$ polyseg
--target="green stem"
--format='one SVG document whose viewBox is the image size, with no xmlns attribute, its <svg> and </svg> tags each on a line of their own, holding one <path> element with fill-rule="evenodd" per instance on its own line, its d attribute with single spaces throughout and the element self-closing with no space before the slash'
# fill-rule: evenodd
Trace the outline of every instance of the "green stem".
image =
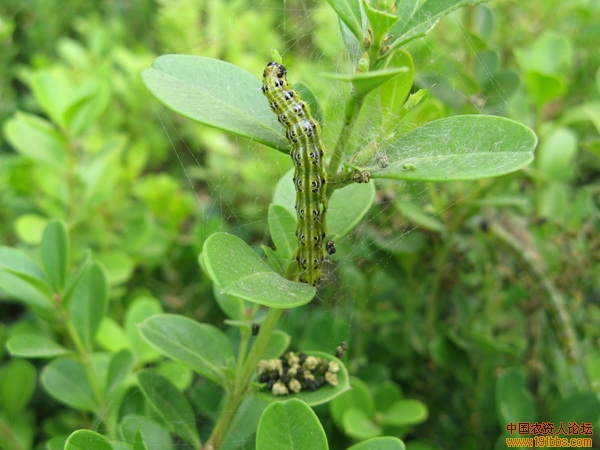
<svg viewBox="0 0 600 450">
<path fill-rule="evenodd" d="M 351 96 L 346 106 L 345 115 L 345 120 L 344 125 L 341 131 L 335 148 L 332 154 L 328 168 L 328 180 L 334 180 L 332 184 L 336 184 L 337 179 L 337 175 L 345 153 L 347 151 L 348 143 L 365 99 L 365 96 Z M 333 189 L 338 188 L 334 186 Z"/>
<path fill-rule="evenodd" d="M 84 367 L 96 401 L 100 408 L 102 408 L 104 404 L 104 400 L 101 388 L 92 366 L 91 355 L 86 349 L 81 341 L 77 332 L 70 321 L 67 321 L 67 329 L 70 337 L 75 346 L 80 357 L 80 360 Z"/>
<path fill-rule="evenodd" d="M 257 364 L 268 344 L 279 319 L 285 309 L 270 308 L 260 329 L 260 331 L 252 348 L 246 358 L 242 368 L 237 374 L 234 384 L 225 404 L 222 415 L 219 418 L 211 436 L 205 445 L 205 449 L 218 449 L 233 418 L 248 390 L 248 385 L 255 370 Z"/>
</svg>

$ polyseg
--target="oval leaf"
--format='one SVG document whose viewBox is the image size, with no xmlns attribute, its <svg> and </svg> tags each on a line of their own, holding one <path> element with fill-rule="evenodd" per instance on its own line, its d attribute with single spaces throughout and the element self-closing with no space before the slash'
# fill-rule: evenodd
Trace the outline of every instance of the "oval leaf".
<svg viewBox="0 0 600 450">
<path fill-rule="evenodd" d="M 475 5 L 486 0 L 430 0 L 424 2 L 421 6 L 406 23 L 404 20 L 398 22 L 387 34 L 392 37 L 391 42 L 391 50 L 396 48 L 407 42 L 419 37 L 426 35 L 441 19 L 453 11 L 460 7 L 468 5 Z"/>
<path fill-rule="evenodd" d="M 19 250 L 8 247 L 0 247 L 0 287 L 16 299 L 33 308 L 39 311 L 43 311 L 46 315 L 50 315 L 53 311 L 54 307 L 52 300 L 52 291 L 45 279 L 43 272 L 29 256 Z"/>
<path fill-rule="evenodd" d="M 422 422 L 427 419 L 428 411 L 426 405 L 417 400 L 411 399 L 402 399 L 391 405 L 384 413 L 380 423 L 383 425 L 400 426 L 414 425 Z"/>
<path fill-rule="evenodd" d="M 17 356 L 27 358 L 46 358 L 64 355 L 70 353 L 70 351 L 52 340 L 44 336 L 35 334 L 24 333 L 15 335 L 8 341 L 7 346 L 13 356 Z"/>
<path fill-rule="evenodd" d="M 113 450 L 113 448 L 109 441 L 102 435 L 93 431 L 87 430 L 77 430 L 70 435 L 65 444 L 64 450 Z"/>
<path fill-rule="evenodd" d="M 108 369 L 106 386 L 106 396 L 110 395 L 125 379 L 129 374 L 133 368 L 134 364 L 134 356 L 131 350 L 127 349 L 123 349 L 112 357 Z"/>
<path fill-rule="evenodd" d="M 533 422 L 536 417 L 535 405 L 531 394 L 527 388 L 526 381 L 523 371 L 516 367 L 510 367 L 502 373 L 498 379 L 496 387 L 496 397 L 498 417 L 501 419 L 501 423 Z"/>
<path fill-rule="evenodd" d="M 159 360 L 161 358 L 160 354 L 141 337 L 138 325 L 144 320 L 150 317 L 163 312 L 160 302 L 152 297 L 140 296 L 134 300 L 129 306 L 125 315 L 125 319 L 124 324 L 127 335 L 131 344 L 131 348 L 136 352 L 138 363 L 145 363 Z"/>
<path fill-rule="evenodd" d="M 210 325 L 198 323 L 188 318 L 177 315 L 163 314 L 153 316 L 147 319 L 139 325 L 140 334 L 146 341 L 163 354 L 174 360 L 182 362 L 214 382 L 224 385 L 226 381 L 223 371 L 227 359 L 233 357 L 233 349 L 227 337 L 218 329 Z"/>
<path fill-rule="evenodd" d="M 192 408 L 187 400 L 184 396 L 168 379 L 153 371 L 145 370 L 137 374 L 138 381 L 142 391 L 154 409 L 164 420 L 173 432 L 192 445 L 196 448 L 200 448 L 200 439 L 195 424 L 195 417 Z"/>
<path fill-rule="evenodd" d="M 277 250 L 284 259 L 290 260 L 294 253 L 297 243 L 297 239 L 294 232 L 297 221 L 293 213 L 287 208 L 281 205 L 271 204 L 268 211 L 268 221 L 271 238 Z"/>
<path fill-rule="evenodd" d="M 59 220 L 54 220 L 49 222 L 44 231 L 41 243 L 41 258 L 46 275 L 52 286 L 56 292 L 61 292 L 65 283 L 69 259 L 69 238 L 65 223 Z"/>
<path fill-rule="evenodd" d="M 17 112 L 14 117 L 8 120 L 4 128 L 5 134 L 10 144 L 18 151 L 25 156 L 40 164 L 45 165 L 61 173 L 65 172 L 67 165 L 67 153 L 65 139 L 54 127 L 51 123 L 37 116 L 20 112 Z"/>
<path fill-rule="evenodd" d="M 406 448 L 403 442 L 399 439 L 395 437 L 387 436 L 385 437 L 376 437 L 359 443 L 348 448 L 348 450 L 370 450 L 374 449 L 381 450 L 405 450 Z"/>
<path fill-rule="evenodd" d="M 407 67 L 397 67 L 393 68 L 387 68 L 371 72 L 351 74 L 342 74 L 332 73 L 322 74 L 323 78 L 327 78 L 342 81 L 351 82 L 354 90 L 354 95 L 357 97 L 362 97 L 383 84 L 391 80 L 398 75 L 402 73 L 407 73 L 410 69 Z"/>
<path fill-rule="evenodd" d="M 315 288 L 307 284 L 293 282 L 285 279 L 271 269 L 246 243 L 236 236 L 225 233 L 214 233 L 205 242 L 203 248 L 203 257 L 206 269 L 211 278 L 223 293 L 237 296 L 246 300 L 266 306 L 277 308 L 291 308 L 301 306 L 311 301 L 315 294 Z"/>
<path fill-rule="evenodd" d="M 108 303 L 108 290 L 107 279 L 101 266 L 96 263 L 90 263 L 85 269 L 74 288 L 69 306 L 71 322 L 81 341 L 87 350 L 91 351 L 93 346 L 94 338 L 99 328 Z"/>
<path fill-rule="evenodd" d="M 71 359 L 59 359 L 51 362 L 43 371 L 41 377 L 42 384 L 50 395 L 60 402 L 67 405 L 75 408 L 93 412 L 97 410 L 98 406 L 95 400 L 92 387 L 87 377 L 86 371 L 83 365 L 78 361 Z"/>
<path fill-rule="evenodd" d="M 2 406 L 4 411 L 8 417 L 14 417 L 24 411 L 35 389 L 37 376 L 35 367 L 29 361 L 17 359 L 13 359 L 2 367 L 0 390 L 0 397 L 2 400 Z"/>
<path fill-rule="evenodd" d="M 463 115 L 433 121 L 401 136 L 396 141 L 381 145 L 380 152 L 386 155 L 389 163 L 384 167 L 378 166 L 374 156 L 366 169 L 372 173 L 373 178 L 386 178 L 429 181 L 467 180 L 499 176 L 518 170 L 531 162 L 537 142 L 537 138 L 533 131 L 519 123 L 502 117 L 478 115 Z"/>
<path fill-rule="evenodd" d="M 274 403 L 268 406 L 263 413 L 257 430 L 256 441 L 256 450 L 262 450 L 279 449 L 284 450 L 288 449 L 299 450 L 303 449 L 310 450 L 328 449 L 327 440 L 323 429 L 316 415 L 308 405 L 297 399 L 292 399 L 287 401 Z"/>
<path fill-rule="evenodd" d="M 148 89 L 160 100 L 173 110 L 193 120 L 257 141 L 286 153 L 289 153 L 289 145 L 274 114 L 270 111 L 267 101 L 261 91 L 261 81 L 254 75 L 241 68 L 226 62 L 207 57 L 183 55 L 164 55 L 154 61 L 152 67 L 142 72 L 142 78 Z"/>
<path fill-rule="evenodd" d="M 342 421 L 343 427 L 346 434 L 356 439 L 362 440 L 374 437 L 382 434 L 383 430 L 368 417 L 363 410 L 356 408 L 351 408 L 343 412 Z"/>
</svg>

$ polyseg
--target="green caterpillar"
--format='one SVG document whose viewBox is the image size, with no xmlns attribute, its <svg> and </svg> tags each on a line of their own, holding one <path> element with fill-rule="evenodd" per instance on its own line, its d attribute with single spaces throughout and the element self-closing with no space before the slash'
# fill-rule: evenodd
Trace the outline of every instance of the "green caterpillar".
<svg viewBox="0 0 600 450">
<path fill-rule="evenodd" d="M 291 87 L 286 78 L 287 71 L 283 65 L 270 61 L 263 73 L 262 91 L 268 99 L 271 108 L 278 116 L 278 120 L 286 129 L 286 136 L 291 145 L 291 156 L 295 164 L 294 181 L 296 192 L 296 204 L 297 222 L 296 233 L 298 244 L 295 256 L 299 270 L 298 281 L 315 285 L 321 276 L 321 270 L 326 252 L 325 245 L 327 200 L 325 187 L 327 180 L 324 164 L 324 153 L 320 135 L 320 126 L 311 116 L 309 107 Z M 327 243 L 327 251 L 331 255 L 335 250 L 332 244 Z"/>
</svg>

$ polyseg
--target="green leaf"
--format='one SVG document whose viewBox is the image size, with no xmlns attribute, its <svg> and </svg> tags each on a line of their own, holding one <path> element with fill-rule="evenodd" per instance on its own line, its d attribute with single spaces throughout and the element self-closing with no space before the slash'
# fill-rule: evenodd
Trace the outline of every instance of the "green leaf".
<svg viewBox="0 0 600 450">
<path fill-rule="evenodd" d="M 400 17 L 400 21 L 395 28 L 397 29 L 400 28 L 400 25 L 405 26 L 416 11 L 419 5 L 420 0 L 396 0 L 395 3 L 397 8 L 395 13 Z"/>
<path fill-rule="evenodd" d="M 138 362 L 145 363 L 155 361 L 161 358 L 160 354 L 142 338 L 138 325 L 146 319 L 152 316 L 163 313 L 163 309 L 159 301 L 151 297 L 140 296 L 136 298 L 130 305 L 126 313 L 124 323 L 125 329 L 131 343 L 131 347 L 137 354 Z"/>
<path fill-rule="evenodd" d="M 290 394 L 291 397 L 304 401 L 307 405 L 314 406 L 328 402 L 344 393 L 350 389 L 349 378 L 347 369 L 339 359 L 327 353 L 314 351 L 306 351 L 307 356 L 313 356 L 336 362 L 339 366 L 339 371 L 337 372 L 338 384 L 337 386 L 327 384 L 316 391 L 302 391 L 298 393 Z M 268 391 L 262 389 L 256 394 L 260 398 L 270 402 L 275 402 L 287 397 L 277 396 Z"/>
<path fill-rule="evenodd" d="M 375 196 L 375 188 L 374 183 L 370 183 L 360 184 L 354 183 L 334 191 L 329 201 L 326 222 L 328 238 L 339 239 L 347 235 L 359 223 L 369 210 L 373 203 Z M 285 207 L 295 218 L 295 190 L 292 179 L 293 175 L 293 169 L 285 174 L 279 181 L 276 187 L 273 199 L 273 202 Z M 294 226 L 290 229 L 295 230 L 295 221 Z M 294 243 L 296 243 L 296 239 L 294 235 Z"/>
<path fill-rule="evenodd" d="M 81 342 L 88 351 L 92 351 L 95 335 L 99 328 L 107 307 L 108 301 L 108 287 L 106 277 L 102 268 L 98 263 L 92 263 L 87 266 L 74 287 L 71 299 L 69 304 L 70 320 Z"/>
<path fill-rule="evenodd" d="M 77 409 L 81 409 L 92 412 L 96 412 L 99 406 L 96 402 L 91 385 L 88 379 L 86 371 L 83 365 L 78 361 L 72 359 L 64 358 L 55 360 L 45 367 L 41 375 L 41 380 L 42 384 L 48 393 L 59 402 Z"/>
<path fill-rule="evenodd" d="M 24 411 L 32 396 L 36 383 L 37 376 L 35 367 L 29 362 L 25 360 L 15 359 L 8 362 L 2 369 L 0 376 L 0 403 L 4 411 L 11 417 L 21 413 Z"/>
<path fill-rule="evenodd" d="M 57 437 L 51 438 L 46 441 L 46 444 L 47 450 L 64 450 L 67 438 L 67 436 L 61 436 Z M 112 449 L 115 450 L 117 449 Z"/>
<path fill-rule="evenodd" d="M 269 266 L 277 273 L 283 276 L 285 273 L 289 263 L 290 263 L 290 258 L 285 258 L 279 253 L 268 246 L 264 245 L 261 245 L 261 248 L 266 257 L 266 260 Z"/>
<path fill-rule="evenodd" d="M 196 375 L 188 366 L 181 363 L 170 360 L 163 360 L 156 367 L 156 372 L 169 380 L 179 391 L 183 391 L 189 388 Z"/>
<path fill-rule="evenodd" d="M 289 144 L 285 138 L 275 115 L 271 112 L 267 101 L 261 91 L 261 81 L 256 77 L 264 68 L 257 69 L 256 76 L 241 68 L 226 62 L 206 57 L 181 55 L 164 55 L 154 61 L 152 67 L 142 72 L 142 78 L 147 88 L 160 100 L 173 110 L 191 119 L 262 143 L 285 153 L 289 153 Z"/>
<path fill-rule="evenodd" d="M 64 450 L 114 450 L 111 444 L 105 437 L 100 434 L 90 430 L 82 430 L 77 430 L 70 435 L 65 444 Z"/>
<path fill-rule="evenodd" d="M 316 95 L 313 91 L 308 85 L 303 82 L 295 82 L 293 85 L 293 89 L 298 92 L 302 100 L 307 103 L 310 109 L 311 114 L 312 118 L 318 122 L 322 127 L 324 124 L 324 120 L 322 110 L 319 102 Z"/>
<path fill-rule="evenodd" d="M 64 117 L 66 125 L 69 130 L 70 136 L 74 137 L 78 137 L 85 133 L 96 121 L 96 120 L 106 109 L 110 101 L 110 89 L 104 84 L 99 84 L 95 82 L 89 82 L 77 89 L 76 98 L 72 100 L 71 104 L 64 112 Z"/>
<path fill-rule="evenodd" d="M 331 402 L 330 407 L 331 414 L 334 421 L 340 428 L 343 428 L 343 413 L 351 408 L 356 408 L 364 412 L 367 417 L 372 417 L 375 411 L 374 401 L 366 384 L 361 380 L 353 376 L 350 381 L 351 390 L 338 397 Z"/>
<path fill-rule="evenodd" d="M 34 434 L 38 429 L 37 425 L 34 430 L 35 422 L 31 420 L 29 413 L 19 414 L 13 417 L 9 417 L 3 411 L 0 415 L 0 424 L 1 434 L 0 447 L 3 450 L 14 450 L 31 449 L 35 448 L 33 443 L 34 441 Z M 64 437 L 63 440 L 63 445 L 61 445 L 59 450 L 63 450 L 64 444 Z M 47 450 L 56 450 L 50 448 Z"/>
<path fill-rule="evenodd" d="M 414 425 L 422 422 L 427 419 L 428 411 L 426 405 L 418 400 L 408 399 L 403 399 L 393 403 L 383 414 L 380 421 L 381 425 L 400 426 Z"/>
<path fill-rule="evenodd" d="M 77 174 L 84 183 L 85 187 L 81 201 L 88 207 L 104 202 L 110 202 L 114 193 L 115 187 L 119 180 L 123 165 L 122 161 L 126 146 L 128 142 L 125 136 L 119 135 L 106 140 L 101 150 L 86 160 L 86 164 L 81 164 L 77 166 Z M 141 182 L 139 179 L 136 185 L 137 188 Z"/>
<path fill-rule="evenodd" d="M 61 293 L 65 284 L 69 262 L 70 245 L 66 225 L 61 220 L 54 220 L 49 222 L 44 231 L 40 249 L 42 262 L 46 275 L 56 293 Z"/>
<path fill-rule="evenodd" d="M 600 401 L 594 392 L 589 391 L 573 394 L 568 397 L 561 400 L 554 408 L 551 417 L 551 422 L 558 427 L 561 422 L 567 427 L 568 422 L 574 422 L 578 424 L 585 422 L 596 424 L 600 416 Z"/>
<path fill-rule="evenodd" d="M 123 418 L 119 424 L 119 432 L 125 442 L 132 445 L 138 438 L 138 432 L 143 426 L 147 432 L 155 432 L 157 436 L 165 433 L 169 436 L 169 440 L 172 444 L 169 431 L 156 421 L 147 416 L 143 416 L 136 414 L 128 414 Z M 144 433 L 141 438 L 143 439 L 148 434 Z M 162 431 L 157 431 L 157 429 L 161 429 Z"/>
<path fill-rule="evenodd" d="M 255 436 L 262 413 L 269 404 L 265 401 L 253 395 L 246 396 L 237 410 L 233 419 L 228 429 L 220 450 L 240 450 L 240 448 L 253 448 L 253 441 L 255 441 Z"/>
<path fill-rule="evenodd" d="M 198 432 L 195 426 L 195 418 L 194 413 L 189 403 L 182 393 L 167 379 L 158 373 L 148 370 L 144 370 L 137 374 L 138 381 L 144 394 L 154 409 L 162 418 L 171 431 L 196 448 L 199 448 L 201 444 Z"/>
<path fill-rule="evenodd" d="M 502 117 L 478 115 L 463 115 L 433 121 L 402 135 L 395 141 L 382 144 L 379 152 L 386 155 L 389 163 L 386 167 L 379 167 L 374 156 L 365 169 L 372 173 L 373 178 L 385 178 L 432 181 L 466 180 L 498 176 L 515 171 L 530 163 L 533 159 L 533 152 L 537 143 L 537 138 L 533 131 L 519 123 Z"/>
<path fill-rule="evenodd" d="M 134 356 L 130 349 L 124 349 L 112 356 L 108 369 L 106 385 L 106 395 L 107 397 L 115 391 L 119 385 L 123 382 L 133 369 L 134 365 Z"/>
<path fill-rule="evenodd" d="M 337 190 L 332 195 L 329 202 L 329 208 L 327 214 L 327 225 L 328 235 L 333 239 L 340 239 L 350 233 L 355 227 L 364 217 L 370 209 L 375 198 L 375 183 L 359 184 L 354 183 Z"/>
<path fill-rule="evenodd" d="M 256 450 L 264 450 L 279 449 L 284 450 L 288 449 L 299 450 L 303 449 L 310 450 L 329 449 L 325 433 L 316 415 L 310 407 L 300 400 L 292 399 L 287 401 L 274 403 L 268 406 L 263 413 L 258 426 L 256 438 Z"/>
<path fill-rule="evenodd" d="M 268 216 L 269 230 L 274 244 L 281 257 L 287 260 L 291 260 L 297 245 L 297 239 L 295 235 L 295 231 L 297 220 L 294 214 L 289 211 L 286 207 L 272 203 L 269 207 Z"/>
<path fill-rule="evenodd" d="M 72 295 L 74 288 L 90 263 L 91 261 L 91 252 L 88 248 L 83 253 L 83 255 L 75 268 L 69 272 L 63 296 L 63 303 L 67 306 Z"/>
<path fill-rule="evenodd" d="M 377 384 L 373 390 L 373 396 L 375 407 L 377 411 L 384 411 L 391 407 L 392 404 L 397 401 L 402 399 L 403 395 L 401 390 L 399 386 L 390 380 L 386 380 Z"/>
<path fill-rule="evenodd" d="M 245 302 L 241 299 L 237 297 L 225 294 L 220 291 L 216 285 L 213 285 L 213 294 L 217 303 L 222 311 L 231 319 L 236 320 L 244 320 L 246 311 L 246 306 Z"/>
<path fill-rule="evenodd" d="M 110 251 L 108 252 L 103 252 L 96 255 L 95 259 L 101 263 L 104 268 L 106 268 L 107 278 L 110 285 L 116 285 L 121 284 L 129 280 L 132 275 L 135 268 L 135 262 L 127 253 L 119 251 Z"/>
<path fill-rule="evenodd" d="M 516 367 L 510 367 L 503 372 L 497 381 L 496 390 L 496 402 L 498 415 L 500 424 L 527 422 L 533 423 L 536 418 L 535 405 L 531 394 L 527 388 L 525 378 L 522 371 Z"/>
<path fill-rule="evenodd" d="M 57 343 L 53 340 L 42 335 L 36 334 L 23 333 L 15 335 L 8 341 L 7 346 L 13 356 L 23 357 L 24 358 L 49 358 L 68 354 L 70 351 Z"/>
<path fill-rule="evenodd" d="M 390 41 L 391 50 L 401 46 L 409 41 L 425 35 L 430 32 L 441 19 L 453 11 L 461 7 L 481 3 L 486 0 L 427 0 L 421 6 L 412 16 L 408 22 L 401 21 L 391 28 L 388 35 L 396 37 Z"/>
<path fill-rule="evenodd" d="M 383 84 L 380 89 L 380 101 L 381 105 L 384 110 L 384 120 L 394 122 L 393 118 L 401 109 L 411 90 L 414 79 L 414 65 L 411 57 L 409 53 L 403 50 L 398 50 L 388 60 L 387 67 L 405 67 L 408 69 L 406 73 L 395 77 Z"/>
<path fill-rule="evenodd" d="M 262 355 L 262 359 L 271 359 L 278 358 L 285 352 L 289 345 L 291 341 L 291 337 L 286 333 L 279 330 L 275 330 L 272 335 L 270 340 Z"/>
<path fill-rule="evenodd" d="M 515 56 L 518 63 L 523 71 L 528 71 L 537 72 L 541 74 L 561 78 L 567 75 L 571 66 L 572 54 L 572 49 L 568 40 L 560 36 L 550 32 L 546 32 L 535 41 L 530 49 L 522 50 L 515 49 Z"/>
<path fill-rule="evenodd" d="M 173 450 L 175 447 L 169 431 L 160 424 L 151 420 L 148 420 L 141 423 L 135 435 L 134 440 L 133 450 Z"/>
<path fill-rule="evenodd" d="M 214 233 L 205 242 L 203 248 L 203 256 L 206 269 L 211 278 L 223 293 L 237 296 L 246 300 L 266 306 L 278 308 L 291 308 L 301 306 L 311 301 L 315 294 L 315 288 L 306 284 L 293 282 L 285 279 L 275 272 L 242 240 L 236 236 L 225 233 Z"/>
<path fill-rule="evenodd" d="M 20 301 L 39 312 L 43 312 L 46 316 L 50 316 L 54 310 L 54 305 L 52 299 L 52 290 L 45 280 L 45 276 L 37 264 L 23 252 L 9 247 L 0 247 L 0 287 L 15 299 Z"/>
<path fill-rule="evenodd" d="M 220 385 L 224 385 L 226 381 L 223 369 L 228 359 L 233 358 L 233 349 L 227 337 L 221 331 L 214 327 L 206 324 L 201 324 L 185 317 L 176 315 L 163 314 L 150 317 L 139 325 L 140 333 L 144 339 L 160 352 L 170 358 L 183 363 Z"/>
<path fill-rule="evenodd" d="M 75 90 L 70 79 L 67 78 L 66 72 L 58 69 L 52 69 L 40 70 L 31 77 L 30 82 L 32 90 L 38 102 L 54 123 L 58 125 L 62 128 L 66 128 L 64 117 L 64 112 L 72 100 Z"/>
<path fill-rule="evenodd" d="M 24 214 L 19 216 L 15 223 L 15 229 L 19 238 L 24 242 L 35 247 L 41 243 L 44 230 L 48 222 L 48 218 L 35 214 Z"/>
<path fill-rule="evenodd" d="M 420 227 L 440 234 L 445 236 L 447 231 L 445 225 L 440 221 L 425 213 L 422 209 L 411 203 L 401 202 L 396 202 L 395 206 L 404 217 Z"/>
<path fill-rule="evenodd" d="M 119 324 L 117 321 L 107 316 L 105 316 L 102 321 L 95 338 L 96 342 L 103 348 L 112 353 L 116 353 L 127 348 L 131 349 L 132 347 L 131 343 L 124 329 Z"/>
<path fill-rule="evenodd" d="M 409 67 L 395 67 L 364 73 L 346 74 L 328 73 L 322 75 L 325 78 L 342 81 L 351 82 L 354 90 L 354 95 L 357 97 L 362 97 L 400 74 L 409 72 Z"/>
<path fill-rule="evenodd" d="M 536 159 L 536 176 L 546 181 L 568 181 L 575 173 L 574 161 L 577 154 L 578 146 L 578 142 L 577 135 L 568 128 L 564 127 L 559 127 L 549 130 L 543 137 Z"/>
<path fill-rule="evenodd" d="M 381 435 L 383 431 L 380 426 L 374 423 L 369 416 L 367 416 L 363 410 L 353 407 L 343 412 L 342 421 L 344 432 L 349 436 L 361 440 L 370 438 Z"/>
<path fill-rule="evenodd" d="M 566 92 L 567 84 L 556 76 L 543 74 L 535 71 L 527 71 L 524 75 L 524 81 L 531 97 L 537 106 L 541 106 L 551 101 L 559 98 Z"/>
<path fill-rule="evenodd" d="M 406 448 L 403 442 L 399 439 L 395 437 L 386 436 L 384 437 L 377 437 L 369 439 L 352 446 L 347 449 L 350 450 L 370 450 L 374 449 L 381 450 L 405 450 Z"/>
<path fill-rule="evenodd" d="M 28 114 L 21 112 L 17 112 L 14 117 L 6 121 L 4 130 L 6 137 L 11 145 L 19 152 L 37 163 L 48 166 L 62 174 L 67 168 L 67 154 L 65 138 L 53 127 L 51 123 L 34 115 Z"/>
<path fill-rule="evenodd" d="M 337 14 L 340 19 L 347 27 L 357 39 L 360 44 L 364 46 L 364 28 L 363 24 L 365 23 L 363 7 L 361 0 L 327 0 L 328 2 Z"/>
<path fill-rule="evenodd" d="M 400 20 L 400 17 L 380 9 L 373 8 L 369 3 L 365 1 L 364 5 L 364 10 L 372 29 L 373 37 L 373 41 L 371 45 L 376 45 L 380 50 L 382 45 L 388 45 L 383 43 L 387 36 L 387 31 Z"/>
</svg>

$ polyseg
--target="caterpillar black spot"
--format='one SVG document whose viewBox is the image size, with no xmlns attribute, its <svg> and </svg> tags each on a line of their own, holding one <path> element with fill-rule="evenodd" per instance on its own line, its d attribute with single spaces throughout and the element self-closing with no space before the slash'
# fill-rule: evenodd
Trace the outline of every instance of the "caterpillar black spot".
<svg viewBox="0 0 600 450">
<path fill-rule="evenodd" d="M 296 192 L 296 204 L 297 222 L 296 233 L 298 244 L 295 256 L 299 271 L 298 281 L 315 285 L 321 276 L 321 269 L 326 253 L 325 246 L 327 199 L 325 189 L 327 178 L 324 163 L 324 152 L 321 140 L 321 132 L 319 124 L 311 117 L 310 108 L 291 87 L 286 78 L 287 71 L 283 65 L 271 61 L 264 70 L 262 90 L 269 101 L 270 108 L 278 115 L 278 120 L 286 129 L 286 136 L 291 146 L 291 156 L 295 164 L 294 181 Z"/>
</svg>

